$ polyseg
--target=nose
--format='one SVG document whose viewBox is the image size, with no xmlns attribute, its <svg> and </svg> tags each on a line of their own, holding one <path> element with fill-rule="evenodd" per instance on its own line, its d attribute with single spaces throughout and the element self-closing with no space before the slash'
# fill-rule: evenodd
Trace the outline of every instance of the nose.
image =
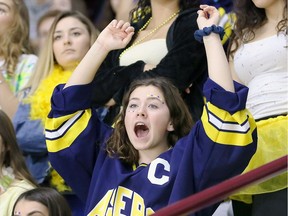
<svg viewBox="0 0 288 216">
<path fill-rule="evenodd" d="M 146 114 L 142 113 L 137 113 L 137 117 L 138 116 L 146 117 Z"/>
<path fill-rule="evenodd" d="M 70 45 L 71 44 L 70 40 L 65 40 L 64 43 L 64 45 Z"/>
<path fill-rule="evenodd" d="M 138 109 L 137 112 L 137 116 L 140 117 L 141 116 L 142 117 L 146 117 L 147 115 L 144 109 L 146 109 L 142 107 Z"/>
<path fill-rule="evenodd" d="M 70 45 L 71 44 L 71 40 L 70 40 L 69 36 L 66 36 L 64 39 L 64 45 Z"/>
</svg>

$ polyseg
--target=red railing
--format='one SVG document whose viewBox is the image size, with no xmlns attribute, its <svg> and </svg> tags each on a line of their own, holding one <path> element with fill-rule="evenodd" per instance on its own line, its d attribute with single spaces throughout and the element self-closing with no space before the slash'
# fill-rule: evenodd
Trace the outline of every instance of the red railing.
<svg viewBox="0 0 288 216">
<path fill-rule="evenodd" d="M 208 206 L 216 203 L 221 201 L 225 199 L 237 191 L 249 185 L 261 182 L 270 178 L 287 170 L 287 164 L 288 154 L 276 160 L 262 166 L 244 174 L 236 176 L 220 183 L 212 187 L 206 189 L 196 194 L 190 196 L 186 198 L 168 206 L 159 210 L 152 215 L 154 216 L 177 216 L 190 214 L 198 211 Z"/>
</svg>

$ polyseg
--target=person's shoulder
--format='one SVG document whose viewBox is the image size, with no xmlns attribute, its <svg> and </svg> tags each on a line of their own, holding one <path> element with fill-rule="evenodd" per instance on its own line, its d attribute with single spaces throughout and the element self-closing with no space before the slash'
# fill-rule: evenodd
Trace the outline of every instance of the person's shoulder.
<svg viewBox="0 0 288 216">
<path fill-rule="evenodd" d="M 5 193 L 3 193 L 3 198 L 4 196 L 7 201 L 10 200 L 16 199 L 17 197 L 24 192 L 32 189 L 36 187 L 34 186 L 26 180 L 14 180 L 10 186 L 7 189 Z"/>
<path fill-rule="evenodd" d="M 198 29 L 197 22 L 198 13 L 197 15 L 198 8 L 190 8 L 180 11 L 180 12 L 178 16 L 171 26 L 168 33 L 168 38 L 174 38 L 175 36 L 178 37 L 178 36 L 182 38 L 184 35 L 184 34 L 179 35 L 179 32 L 185 32 L 185 35 L 185 36 L 190 37 L 192 33 L 193 34 L 196 29 Z"/>
<path fill-rule="evenodd" d="M 190 8 L 180 11 L 180 12 L 177 18 L 174 23 L 174 27 L 177 27 L 177 29 L 181 28 L 188 29 L 186 28 L 194 29 L 194 27 L 197 27 L 197 22 L 196 22 L 198 15 L 197 13 L 198 9 L 196 8 Z"/>
<path fill-rule="evenodd" d="M 19 58 L 19 62 L 27 61 L 30 62 L 37 62 L 38 58 L 39 57 L 34 54 L 21 54 L 21 56 Z"/>
<path fill-rule="evenodd" d="M 32 71 L 34 68 L 38 60 L 38 56 L 37 56 L 33 54 L 23 54 L 19 57 L 18 61 L 18 65 L 17 66 L 18 70 L 21 70 L 23 72 L 27 71 L 28 72 Z"/>
<path fill-rule="evenodd" d="M 198 17 L 197 10 L 198 12 L 198 8 L 188 8 L 190 9 L 186 9 L 181 11 L 180 12 L 178 16 L 177 20 L 184 20 L 191 19 L 191 17 Z"/>
<path fill-rule="evenodd" d="M 26 180 L 15 180 L 7 189 L 5 192 L 0 195 L 0 215 L 7 215 L 7 212 L 12 212 L 13 205 L 17 199 L 22 193 L 32 189 L 36 187 L 32 185 Z"/>
<path fill-rule="evenodd" d="M 11 184 L 9 189 L 7 190 L 15 190 L 24 191 L 22 192 L 35 188 L 35 186 L 33 186 L 30 182 L 25 179 L 21 180 L 16 180 Z"/>
</svg>

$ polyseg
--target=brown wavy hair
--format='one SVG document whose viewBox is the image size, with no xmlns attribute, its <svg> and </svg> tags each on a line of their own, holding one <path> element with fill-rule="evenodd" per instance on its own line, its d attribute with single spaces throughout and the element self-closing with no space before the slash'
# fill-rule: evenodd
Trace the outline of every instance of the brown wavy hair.
<svg viewBox="0 0 288 216">
<path fill-rule="evenodd" d="M 254 30 L 259 28 L 264 25 L 267 21 L 267 17 L 265 11 L 265 9 L 256 7 L 252 0 L 237 0 L 233 2 L 233 10 L 236 16 L 236 20 L 234 25 L 233 32 L 230 39 L 231 42 L 228 47 L 228 55 L 234 56 L 233 55 L 240 45 L 241 41 L 245 43 L 250 41 L 254 39 L 255 35 Z M 281 32 L 285 32 L 287 35 L 287 1 L 283 0 L 285 3 L 282 13 L 282 19 L 278 23 L 276 27 L 278 33 Z M 235 47 L 230 47 L 235 44 Z"/>
<path fill-rule="evenodd" d="M 31 184 L 32 185 L 37 186 L 37 184 L 29 172 L 25 162 L 24 158 L 20 149 L 17 143 L 16 137 L 15 133 L 14 128 L 10 119 L 3 110 L 0 110 L 0 170 L 1 171 L 3 167 L 10 167 L 13 169 L 16 179 L 22 180 L 24 179 L 30 182 Z M 0 177 L 1 177 L 2 173 L 0 171 Z"/>
<path fill-rule="evenodd" d="M 30 45 L 29 36 L 29 15 L 28 10 L 23 0 L 12 0 L 13 4 L 12 10 L 13 12 L 13 22 L 5 34 L 1 35 L 0 44 L 0 53 L 3 57 L 5 62 L 4 66 L 6 69 L 9 76 L 14 76 L 14 71 L 18 62 L 20 55 L 24 53 L 27 54 L 33 53 Z"/>
<path fill-rule="evenodd" d="M 139 159 L 139 155 L 137 150 L 133 146 L 130 141 L 125 127 L 124 121 L 127 107 L 129 102 L 129 98 L 132 92 L 137 88 L 143 86 L 153 86 L 159 89 L 163 94 L 167 105 L 170 112 L 170 116 L 174 129 L 174 131 L 169 132 L 168 137 L 168 144 L 173 147 L 178 140 L 182 137 L 188 134 L 194 124 L 190 113 L 187 106 L 183 100 L 178 90 L 168 79 L 161 77 L 153 78 L 140 79 L 133 81 L 129 89 L 125 94 L 122 102 L 123 108 L 116 119 L 115 124 L 115 129 L 112 135 L 108 141 L 106 149 L 108 153 L 111 157 L 118 157 L 128 164 L 130 165 L 137 164 Z"/>
</svg>

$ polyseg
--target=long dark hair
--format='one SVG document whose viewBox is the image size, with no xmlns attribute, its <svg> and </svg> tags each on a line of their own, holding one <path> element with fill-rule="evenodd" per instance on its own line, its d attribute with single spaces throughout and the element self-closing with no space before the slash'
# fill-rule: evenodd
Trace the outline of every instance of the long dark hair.
<svg viewBox="0 0 288 216">
<path fill-rule="evenodd" d="M 34 201 L 42 204 L 47 207 L 49 214 L 49 216 L 70 216 L 72 215 L 71 210 L 66 200 L 65 199 L 59 192 L 52 188 L 40 187 L 25 192 L 20 195 L 16 201 L 13 207 L 12 216 L 14 215 L 15 208 L 18 202 L 22 200 Z"/>
<path fill-rule="evenodd" d="M 22 180 L 24 179 L 30 182 L 31 184 L 32 185 L 37 186 L 37 184 L 29 172 L 25 162 L 24 158 L 20 149 L 17 143 L 15 132 L 11 121 L 7 115 L 4 111 L 0 110 L 0 170 L 1 171 L 3 167 L 10 167 L 13 169 L 16 179 Z M 1 177 L 2 173 L 0 171 L 0 177 Z"/>
<path fill-rule="evenodd" d="M 123 98 L 122 102 L 123 108 L 115 122 L 116 122 L 114 132 L 110 138 L 107 143 L 107 150 L 109 155 L 118 157 L 130 165 L 138 163 L 139 157 L 138 152 L 131 143 L 127 134 L 124 122 L 125 116 L 125 112 L 127 108 L 129 102 L 129 98 L 132 92 L 137 88 L 141 86 L 149 86 L 151 85 L 157 87 L 163 94 L 167 105 L 170 112 L 170 116 L 174 129 L 174 131 L 169 132 L 168 137 L 168 144 L 173 147 L 177 141 L 182 137 L 188 134 L 191 129 L 193 125 L 193 121 L 190 113 L 187 106 L 183 100 L 180 94 L 178 89 L 166 78 L 159 77 L 157 78 L 148 78 L 136 80 L 133 82 Z"/>
<path fill-rule="evenodd" d="M 235 41 L 235 48 L 231 48 L 232 44 L 231 42 L 228 48 L 228 54 L 231 55 L 237 50 L 241 42 L 248 42 L 254 39 L 255 35 L 254 30 L 264 25 L 267 21 L 267 17 L 265 11 L 265 9 L 256 7 L 252 0 L 235 0 L 233 3 L 233 10 L 237 17 L 234 25 L 233 32 L 231 36 L 230 41 L 234 43 Z M 282 0 L 286 2 L 282 12 L 282 19 L 278 23 L 276 27 L 278 33 L 282 31 L 287 32 L 287 0 Z"/>
</svg>

